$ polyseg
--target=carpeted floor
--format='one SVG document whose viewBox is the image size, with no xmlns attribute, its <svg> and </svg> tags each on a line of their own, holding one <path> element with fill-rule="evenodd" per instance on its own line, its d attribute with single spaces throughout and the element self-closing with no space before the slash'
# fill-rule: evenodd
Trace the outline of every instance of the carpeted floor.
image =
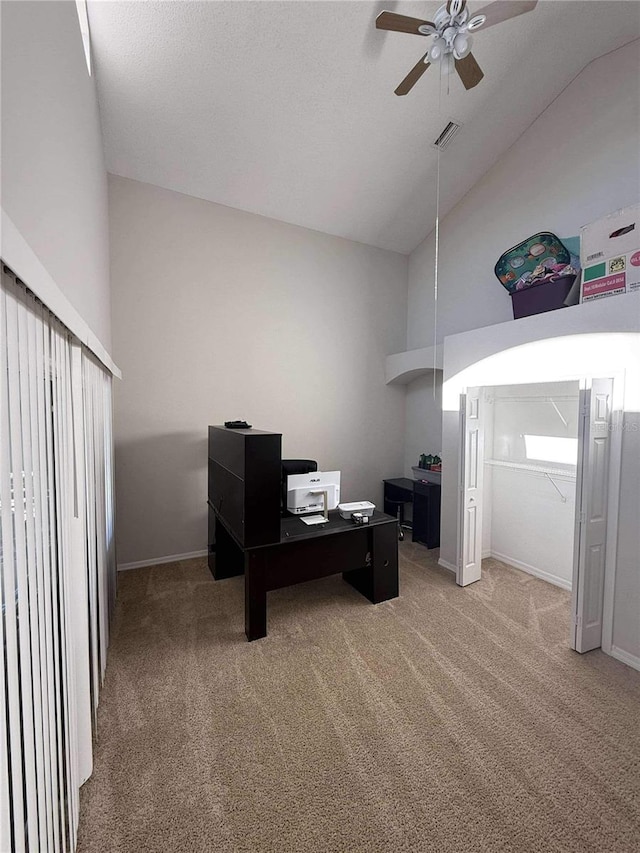
<svg viewBox="0 0 640 853">
<path fill-rule="evenodd" d="M 640 674 L 597 651 L 582 657 L 568 650 L 569 593 L 493 561 L 485 561 L 483 580 L 466 589 L 457 588 L 450 573 L 436 566 L 437 553 L 405 542 L 401 546 L 401 598 L 374 607 L 337 576 L 269 594 L 268 638 L 249 644 L 243 634 L 243 579 L 214 582 L 203 559 L 122 573 L 107 676 L 100 704 L 94 774 L 82 790 L 79 853 L 198 851 L 202 853 L 293 853 L 526 851 L 530 853 L 557 851 L 638 851 L 640 844 Z"/>
</svg>

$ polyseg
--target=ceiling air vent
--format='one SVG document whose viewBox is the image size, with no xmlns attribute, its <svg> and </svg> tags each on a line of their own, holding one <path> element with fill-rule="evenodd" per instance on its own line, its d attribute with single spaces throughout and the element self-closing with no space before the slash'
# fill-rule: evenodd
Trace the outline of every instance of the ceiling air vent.
<svg viewBox="0 0 640 853">
<path fill-rule="evenodd" d="M 450 121 L 438 137 L 434 142 L 434 146 L 442 150 L 446 149 L 460 129 L 461 125 L 453 121 Z"/>
</svg>

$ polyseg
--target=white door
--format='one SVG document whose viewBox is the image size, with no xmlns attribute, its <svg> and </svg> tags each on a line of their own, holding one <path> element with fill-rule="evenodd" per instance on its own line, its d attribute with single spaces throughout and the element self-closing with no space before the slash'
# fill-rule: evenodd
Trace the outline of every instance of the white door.
<svg viewBox="0 0 640 853">
<path fill-rule="evenodd" d="M 608 482 L 613 390 L 613 379 L 599 379 L 587 380 L 580 392 L 580 424 L 578 446 L 575 537 L 572 594 L 573 624 L 571 647 L 579 652 L 585 652 L 601 646 L 606 543 Z"/>
<path fill-rule="evenodd" d="M 461 395 L 460 414 L 461 418 L 460 473 L 459 504 L 459 533 L 457 575 L 456 580 L 459 585 L 464 586 L 481 579 L 482 543 L 482 501 L 484 450 L 484 434 L 482 413 L 481 388 L 468 388 L 466 394 Z"/>
</svg>

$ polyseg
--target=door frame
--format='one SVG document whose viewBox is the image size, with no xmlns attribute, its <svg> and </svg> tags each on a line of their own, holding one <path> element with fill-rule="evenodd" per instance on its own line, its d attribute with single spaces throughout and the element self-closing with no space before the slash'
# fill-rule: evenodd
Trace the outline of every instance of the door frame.
<svg viewBox="0 0 640 853">
<path fill-rule="evenodd" d="M 613 381 L 613 397 L 611 421 L 611 432 L 609 454 L 608 515 L 607 519 L 602 623 L 602 637 L 601 648 L 610 655 L 613 644 L 613 629 L 615 582 L 617 560 L 620 492 L 622 461 L 622 450 L 624 414 L 625 369 L 607 372 Z"/>
<path fill-rule="evenodd" d="M 613 621 L 620 493 L 620 488 L 624 407 L 625 369 L 606 371 L 607 377 L 576 375 L 563 375 L 551 380 L 540 380 L 547 382 L 579 381 L 581 389 L 593 379 L 608 378 L 613 380 L 613 395 L 609 457 L 604 583 L 602 613 L 602 637 L 601 648 L 609 654 L 613 644 Z M 464 496 L 461 486 L 465 479 L 464 460 L 464 443 L 467 437 L 462 417 L 458 437 L 459 471 L 459 480 L 457 502 L 457 533 L 456 582 L 460 585 L 462 570 L 461 563 L 465 531 L 463 506 Z M 571 648 L 575 648 L 574 620 L 580 615 L 572 609 L 571 620 Z M 478 386 L 481 393 L 481 406 L 484 401 L 484 392 L 487 387 L 493 387 L 495 384 Z M 574 528 L 574 560 L 577 546 L 577 538 Z M 584 473 L 584 469 L 577 473 L 577 484 L 582 478 Z M 468 390 L 466 386 L 461 392 L 461 400 L 466 397 Z M 535 380 L 531 380 L 521 385 L 535 384 Z M 581 457 L 583 464 L 585 459 L 582 453 Z"/>
<path fill-rule="evenodd" d="M 460 397 L 460 433 L 458 469 L 459 473 L 458 494 L 458 555 L 456 567 L 456 582 L 463 587 L 481 579 L 484 477 L 484 402 L 484 387 L 466 387 Z M 476 535 L 470 537 L 467 525 L 472 517 L 474 522 Z M 467 461 L 473 465 L 473 469 L 468 466 Z M 470 539 L 474 540 L 470 548 Z"/>
</svg>

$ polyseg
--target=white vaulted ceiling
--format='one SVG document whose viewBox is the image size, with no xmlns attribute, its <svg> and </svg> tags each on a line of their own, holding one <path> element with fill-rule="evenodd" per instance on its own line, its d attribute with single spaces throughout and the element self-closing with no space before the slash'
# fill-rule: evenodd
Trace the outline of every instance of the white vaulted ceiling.
<svg viewBox="0 0 640 853">
<path fill-rule="evenodd" d="M 408 96 L 396 97 L 393 90 L 428 47 L 425 37 L 375 31 L 374 18 L 382 8 L 431 19 L 439 2 L 307 2 L 303 0 L 212 0 L 208 2 L 101 2 L 89 1 L 89 18 L 108 169 L 112 173 L 317 230 L 404 253 L 412 251 L 433 228 L 435 212 L 436 137 L 451 117 L 464 126 L 441 158 L 441 207 L 446 213 L 590 61 L 640 36 L 640 3 L 542 0 L 534 11 L 476 35 L 474 53 L 486 76 L 479 86 L 467 93 L 456 76 L 439 96 L 439 74 L 431 67 Z M 486 4 L 470 3 L 472 12 Z"/>
</svg>

